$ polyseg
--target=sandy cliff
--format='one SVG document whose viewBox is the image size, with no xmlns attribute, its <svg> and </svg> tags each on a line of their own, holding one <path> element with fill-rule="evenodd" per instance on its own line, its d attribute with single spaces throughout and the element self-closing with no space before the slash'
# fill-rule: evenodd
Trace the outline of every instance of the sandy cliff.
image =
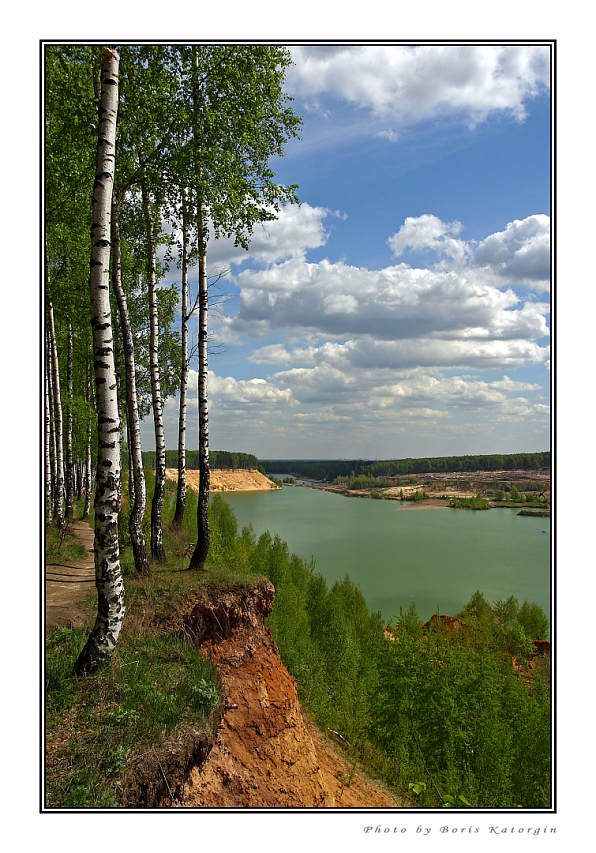
<svg viewBox="0 0 596 853">
<path fill-rule="evenodd" d="M 210 473 L 210 492 L 256 491 L 276 489 L 279 487 L 259 471 L 255 469 L 213 469 Z M 198 470 L 186 470 L 186 482 L 188 487 L 198 491 L 199 475 Z M 176 468 L 166 468 L 166 478 L 177 482 L 178 473 Z"/>
<path fill-rule="evenodd" d="M 402 805 L 390 793 L 358 771 L 349 786 L 342 784 L 350 775 L 350 763 L 332 747 L 318 730 L 304 721 L 294 681 L 284 666 L 270 632 L 263 621 L 273 605 L 274 589 L 268 581 L 264 580 L 247 587 L 208 588 L 185 620 L 186 627 L 218 667 L 225 693 L 225 709 L 211 750 L 205 761 L 193 770 L 176 805 L 184 807 L 272 808 L 397 807 Z"/>
</svg>

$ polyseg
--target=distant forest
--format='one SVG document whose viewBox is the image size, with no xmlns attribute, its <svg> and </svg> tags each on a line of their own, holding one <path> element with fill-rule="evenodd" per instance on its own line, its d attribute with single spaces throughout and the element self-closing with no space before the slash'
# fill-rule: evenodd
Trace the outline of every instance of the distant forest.
<svg viewBox="0 0 596 853">
<path fill-rule="evenodd" d="M 262 465 L 268 474 L 287 473 L 319 480 L 330 481 L 339 476 L 352 476 L 365 475 L 374 477 L 437 472 L 459 472 L 550 468 L 551 460 L 550 452 L 474 455 L 374 461 L 362 460 L 261 460 Z"/>
<path fill-rule="evenodd" d="M 259 461 L 255 455 L 240 452 L 222 451 L 209 451 L 209 465 L 211 469 L 259 469 Z M 199 470 L 199 450 L 186 450 L 186 469 L 191 470 Z M 178 450 L 166 450 L 166 468 L 178 468 Z M 155 451 L 144 451 L 142 455 L 143 459 L 143 467 L 155 470 Z"/>
</svg>

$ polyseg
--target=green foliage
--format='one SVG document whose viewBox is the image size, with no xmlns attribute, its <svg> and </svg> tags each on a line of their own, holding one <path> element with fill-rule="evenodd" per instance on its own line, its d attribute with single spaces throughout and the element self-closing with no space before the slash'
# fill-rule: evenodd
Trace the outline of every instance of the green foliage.
<svg viewBox="0 0 596 853">
<path fill-rule="evenodd" d="M 215 450 L 209 452 L 209 464 L 211 469 L 259 469 L 258 460 L 256 456 L 247 453 Z M 199 470 L 199 451 L 186 450 L 186 466 L 188 470 Z M 166 468 L 178 468 L 178 450 L 166 450 Z M 155 451 L 144 451 L 142 455 L 144 467 L 155 470 Z"/>
<path fill-rule="evenodd" d="M 418 502 L 429 499 L 429 495 L 423 491 L 418 491 L 407 494 L 400 490 L 399 497 L 400 500 L 410 502 Z"/>
<path fill-rule="evenodd" d="M 384 477 L 368 476 L 364 474 L 351 477 L 346 477 L 338 476 L 333 481 L 333 485 L 342 485 L 351 490 L 370 489 L 388 487 L 392 485 L 392 481 Z"/>
<path fill-rule="evenodd" d="M 450 500 L 450 507 L 455 508 L 460 508 L 476 510 L 485 510 L 490 509 L 491 504 L 488 500 L 480 497 L 480 496 L 469 498 L 455 497 Z"/>
<path fill-rule="evenodd" d="M 528 636 L 535 640 L 543 640 L 548 638 L 549 634 L 549 624 L 547 616 L 542 609 L 534 602 L 530 602 L 524 601 L 519 611 L 518 618 Z"/>
</svg>

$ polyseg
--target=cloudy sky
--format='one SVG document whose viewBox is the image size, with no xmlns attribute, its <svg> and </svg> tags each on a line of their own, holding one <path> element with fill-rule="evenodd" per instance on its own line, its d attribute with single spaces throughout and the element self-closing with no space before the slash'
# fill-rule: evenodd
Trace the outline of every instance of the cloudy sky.
<svg viewBox="0 0 596 853">
<path fill-rule="evenodd" d="M 225 241 L 209 244 L 209 273 L 230 270 L 221 286 L 228 300 L 210 319 L 214 342 L 209 379 L 211 448 L 250 451 L 262 458 L 375 458 L 543 450 L 549 446 L 550 53 L 547 46 L 292 46 L 294 64 L 287 77 L 287 90 L 304 122 L 301 140 L 289 144 L 286 157 L 273 163 L 280 182 L 298 184 L 301 205 L 284 208 L 279 219 L 256 232 L 248 254 Z M 171 398 L 164 408 L 167 448 L 177 446 L 177 398 Z M 196 371 L 192 371 L 188 447 L 197 447 Z M 154 448 L 151 416 L 143 424 L 144 448 Z"/>
</svg>

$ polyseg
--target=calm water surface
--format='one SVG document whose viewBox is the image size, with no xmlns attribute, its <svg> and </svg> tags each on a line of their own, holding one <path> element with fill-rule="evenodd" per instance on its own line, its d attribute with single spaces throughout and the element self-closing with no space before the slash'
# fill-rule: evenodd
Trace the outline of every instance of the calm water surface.
<svg viewBox="0 0 596 853">
<path fill-rule="evenodd" d="M 309 488 L 285 487 L 280 491 L 239 493 L 225 495 L 241 526 L 252 524 L 257 535 L 267 530 L 281 536 L 288 544 L 290 551 L 306 559 L 314 557 L 317 570 L 331 583 L 347 574 L 359 585 L 371 610 L 381 610 L 384 620 L 393 621 L 401 608 L 415 601 L 419 615 L 427 620 L 439 608 L 443 614 L 456 614 L 478 588 L 492 601 L 514 595 L 520 600 L 536 601 L 549 615 L 550 601 L 550 518 L 517 517 L 517 509 L 501 508 L 488 511 L 473 511 L 438 508 L 415 508 L 399 502 L 350 498 Z"/>
</svg>

